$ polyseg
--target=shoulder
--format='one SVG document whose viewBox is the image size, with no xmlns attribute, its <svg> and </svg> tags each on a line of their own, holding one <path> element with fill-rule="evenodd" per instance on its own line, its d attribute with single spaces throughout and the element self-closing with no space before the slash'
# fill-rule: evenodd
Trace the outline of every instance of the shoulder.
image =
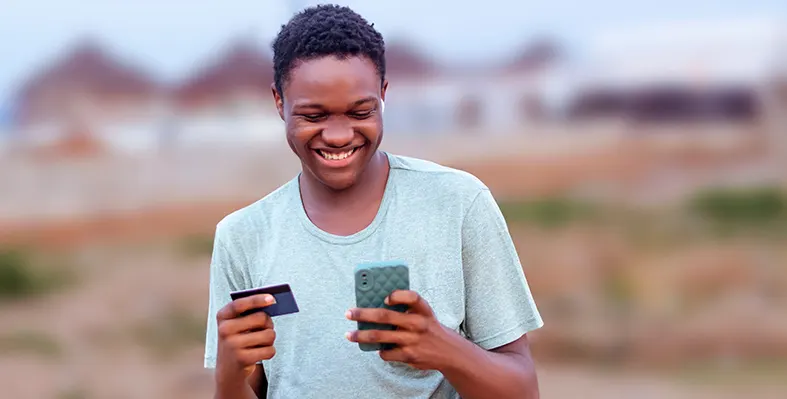
<svg viewBox="0 0 787 399">
<path fill-rule="evenodd" d="M 222 218 L 216 227 L 216 234 L 217 240 L 227 243 L 254 239 L 265 231 L 269 231 L 271 226 L 275 226 L 284 218 L 291 208 L 291 192 L 295 180 L 291 180 L 256 202 L 234 211 Z"/>
<path fill-rule="evenodd" d="M 442 200 L 452 199 L 468 205 L 482 192 L 488 191 L 488 187 L 478 178 L 471 173 L 439 164 L 434 162 L 415 158 L 389 154 L 391 169 L 397 171 L 400 176 L 400 180 L 414 189 L 419 190 L 424 195 L 435 196 Z"/>
</svg>

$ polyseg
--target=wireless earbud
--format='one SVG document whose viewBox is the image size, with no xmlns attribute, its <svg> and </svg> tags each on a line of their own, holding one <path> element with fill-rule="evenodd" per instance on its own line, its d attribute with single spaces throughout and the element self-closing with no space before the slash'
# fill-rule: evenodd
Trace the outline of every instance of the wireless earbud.
<svg viewBox="0 0 787 399">
<path fill-rule="evenodd" d="M 385 104 L 384 100 L 381 100 L 380 103 L 380 112 L 382 113 L 384 112 Z"/>
</svg>

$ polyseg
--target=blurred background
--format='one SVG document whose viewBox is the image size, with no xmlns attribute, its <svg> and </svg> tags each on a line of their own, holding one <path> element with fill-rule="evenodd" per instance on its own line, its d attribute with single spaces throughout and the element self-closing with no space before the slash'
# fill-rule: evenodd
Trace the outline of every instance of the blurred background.
<svg viewBox="0 0 787 399">
<path fill-rule="evenodd" d="M 429 159 L 474 173 L 488 184 L 504 211 L 546 326 L 531 335 L 544 398 L 785 398 L 787 390 L 787 5 L 782 1 L 722 1 L 594 2 L 489 0 L 483 1 L 343 1 L 374 23 L 386 38 L 389 81 L 384 150 Z M 315 2 L 274 0 L 185 1 L 5 0 L 0 8 L 0 315 L 0 382 L 5 396 L 16 398 L 212 398 L 212 377 L 202 366 L 210 252 L 215 224 L 226 214 L 258 199 L 298 173 L 299 165 L 289 150 L 270 95 L 272 38 L 293 12 Z"/>
</svg>

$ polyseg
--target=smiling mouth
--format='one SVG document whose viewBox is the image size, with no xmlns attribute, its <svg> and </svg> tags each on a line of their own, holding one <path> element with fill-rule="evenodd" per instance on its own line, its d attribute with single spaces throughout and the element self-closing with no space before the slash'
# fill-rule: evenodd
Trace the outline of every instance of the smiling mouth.
<svg viewBox="0 0 787 399">
<path fill-rule="evenodd" d="M 363 146 L 356 147 L 346 151 L 338 152 L 330 152 L 322 150 L 315 150 L 315 152 L 325 159 L 331 161 L 335 161 L 344 160 L 350 157 L 362 147 Z"/>
</svg>

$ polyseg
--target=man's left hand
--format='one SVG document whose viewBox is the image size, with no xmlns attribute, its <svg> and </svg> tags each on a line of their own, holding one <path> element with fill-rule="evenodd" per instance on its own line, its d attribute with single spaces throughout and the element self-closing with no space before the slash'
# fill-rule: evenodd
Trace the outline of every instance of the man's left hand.
<svg viewBox="0 0 787 399">
<path fill-rule="evenodd" d="M 365 330 L 348 332 L 346 336 L 349 341 L 360 343 L 385 343 L 398 345 L 393 349 L 380 351 L 379 355 L 384 360 L 405 363 L 417 369 L 426 370 L 430 369 L 439 370 L 444 366 L 451 364 L 455 355 L 465 341 L 459 334 L 445 327 L 437 320 L 431 307 L 420 295 L 412 291 L 398 290 L 387 297 L 385 303 L 390 306 L 397 305 L 405 305 L 409 308 L 406 313 L 380 308 L 357 308 L 347 311 L 347 318 L 353 321 L 395 325 L 397 329 L 392 331 L 382 330 Z"/>
</svg>

